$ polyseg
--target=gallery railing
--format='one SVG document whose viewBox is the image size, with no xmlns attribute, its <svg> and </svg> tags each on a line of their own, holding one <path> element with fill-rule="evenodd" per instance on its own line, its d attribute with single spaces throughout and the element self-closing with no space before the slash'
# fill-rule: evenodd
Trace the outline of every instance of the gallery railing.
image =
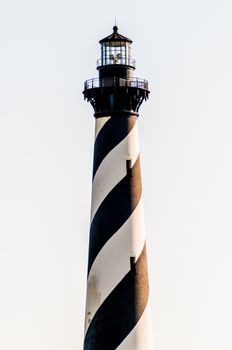
<svg viewBox="0 0 232 350">
<path fill-rule="evenodd" d="M 111 78 L 101 78 L 103 79 L 96 78 L 85 81 L 84 86 L 84 90 L 93 89 L 93 88 L 110 87 L 130 87 L 143 89 L 148 90 L 148 81 L 144 79 L 136 78 L 125 78 L 113 77 Z"/>
</svg>

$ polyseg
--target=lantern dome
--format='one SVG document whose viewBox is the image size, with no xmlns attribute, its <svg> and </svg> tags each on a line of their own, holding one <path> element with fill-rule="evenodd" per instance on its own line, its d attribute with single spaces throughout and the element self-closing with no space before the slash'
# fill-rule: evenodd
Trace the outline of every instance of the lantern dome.
<svg viewBox="0 0 232 350">
<path fill-rule="evenodd" d="M 113 33 L 103 39 L 98 42 L 101 44 L 107 42 L 116 41 L 120 41 L 125 42 L 132 43 L 132 40 L 118 33 L 118 28 L 119 27 L 115 26 L 113 28 Z"/>
</svg>

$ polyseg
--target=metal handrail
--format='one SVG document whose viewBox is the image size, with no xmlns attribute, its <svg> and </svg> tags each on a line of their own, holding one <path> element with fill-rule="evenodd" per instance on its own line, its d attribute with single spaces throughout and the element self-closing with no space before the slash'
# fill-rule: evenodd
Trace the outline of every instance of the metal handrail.
<svg viewBox="0 0 232 350">
<path fill-rule="evenodd" d="M 136 60 L 131 58 L 121 58 L 117 60 L 117 63 L 114 63 L 113 59 L 109 58 L 107 58 L 103 60 L 102 59 L 98 59 L 97 62 L 97 68 L 101 66 L 118 64 L 131 66 L 135 68 L 136 66 Z"/>
<path fill-rule="evenodd" d="M 84 89 L 86 90 L 95 88 L 108 87 L 133 87 L 148 90 L 148 81 L 144 79 L 136 78 L 124 78 L 114 77 L 110 78 L 101 78 L 103 79 L 96 78 L 90 79 L 84 82 Z"/>
</svg>

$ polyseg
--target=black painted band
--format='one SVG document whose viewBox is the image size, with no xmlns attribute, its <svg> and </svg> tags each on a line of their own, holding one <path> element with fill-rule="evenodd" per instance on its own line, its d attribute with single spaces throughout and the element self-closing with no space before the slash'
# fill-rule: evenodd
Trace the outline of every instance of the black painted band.
<svg viewBox="0 0 232 350">
<path fill-rule="evenodd" d="M 128 118 L 111 118 L 104 124 L 96 138 L 94 148 L 93 174 L 93 179 L 99 166 L 108 153 L 124 139 L 132 129 L 135 123 L 136 123 L 136 119 L 132 117 Z"/>
<path fill-rule="evenodd" d="M 147 269 L 146 247 L 145 245 L 142 252 L 136 263 L 136 275 L 129 271 L 98 309 L 91 322 L 85 337 L 84 350 L 115 350 L 129 334 L 136 325 L 145 310 L 148 300 L 149 291 Z"/>
<path fill-rule="evenodd" d="M 136 161 L 132 168 L 133 177 L 131 177 L 127 174 L 108 194 L 99 207 L 92 221 L 90 229 L 90 235 L 88 269 L 88 274 L 96 257 L 106 242 L 112 237 L 131 215 L 138 204 L 142 193 L 140 167 L 140 159 L 139 155 Z"/>
</svg>

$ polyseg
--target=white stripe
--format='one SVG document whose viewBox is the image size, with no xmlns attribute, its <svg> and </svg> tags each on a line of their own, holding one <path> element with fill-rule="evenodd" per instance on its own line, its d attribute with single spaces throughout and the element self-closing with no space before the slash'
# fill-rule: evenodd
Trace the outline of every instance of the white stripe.
<svg viewBox="0 0 232 350">
<path fill-rule="evenodd" d="M 97 256 L 91 268 L 88 279 L 88 283 L 86 303 L 86 315 L 85 330 L 87 331 L 89 325 L 96 312 L 100 306 L 107 297 L 129 271 L 130 269 L 130 257 L 134 256 L 137 260 L 141 253 L 145 243 L 144 224 L 142 201 L 142 197 L 139 203 L 130 217 L 123 225 L 107 242 L 103 247 Z"/>
<path fill-rule="evenodd" d="M 133 166 L 137 158 L 139 153 L 138 134 L 137 121 L 133 128 L 127 136 L 116 146 L 111 150 L 103 160 L 98 168 L 93 181 L 92 190 L 91 215 L 91 222 L 99 206 L 110 191 L 125 177 L 126 173 L 126 159 L 131 159 L 132 163 L 131 165 Z"/>
<path fill-rule="evenodd" d="M 116 349 L 117 350 L 126 350 L 130 349 L 137 350 L 153 350 L 153 342 L 152 329 L 151 325 L 152 325 L 150 308 L 149 303 L 149 299 L 146 307 L 141 317 L 136 325 L 126 338 L 123 341 Z"/>
<path fill-rule="evenodd" d="M 104 125 L 111 117 L 109 115 L 108 117 L 104 117 L 98 118 L 96 119 L 95 128 L 95 139 L 96 139 L 100 131 Z"/>
</svg>

